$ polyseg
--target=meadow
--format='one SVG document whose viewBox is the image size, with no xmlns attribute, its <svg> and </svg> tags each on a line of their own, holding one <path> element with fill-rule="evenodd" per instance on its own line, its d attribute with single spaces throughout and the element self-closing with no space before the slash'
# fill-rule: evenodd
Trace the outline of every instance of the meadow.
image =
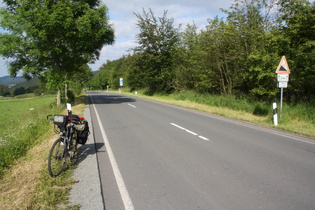
<svg viewBox="0 0 315 210">
<path fill-rule="evenodd" d="M 79 209 L 78 206 L 69 206 L 68 201 L 68 197 L 72 186 L 76 181 L 71 177 L 76 166 L 71 166 L 57 178 L 50 177 L 47 170 L 47 158 L 49 150 L 54 141 L 58 138 L 58 134 L 53 133 L 53 125 L 45 118 L 49 114 L 66 114 L 65 106 L 56 107 L 54 96 L 50 97 L 28 98 L 32 95 L 23 95 L 24 99 L 0 101 L 1 117 L 8 120 L 1 121 L 0 134 L 2 141 L 0 145 L 0 162 L 1 166 L 0 187 L 0 209 Z M 85 107 L 85 96 L 83 95 L 76 98 L 76 101 L 72 105 L 73 112 L 81 116 Z"/>
<path fill-rule="evenodd" d="M 0 177 L 2 174 L 3 170 L 10 167 L 16 159 L 26 154 L 27 150 L 37 144 L 43 135 L 49 128 L 49 122 L 47 122 L 46 115 L 58 113 L 60 111 L 54 105 L 55 97 L 51 96 L 45 96 L 47 97 L 30 98 L 24 99 L 2 100 L 0 102 L 0 151 Z"/>
</svg>

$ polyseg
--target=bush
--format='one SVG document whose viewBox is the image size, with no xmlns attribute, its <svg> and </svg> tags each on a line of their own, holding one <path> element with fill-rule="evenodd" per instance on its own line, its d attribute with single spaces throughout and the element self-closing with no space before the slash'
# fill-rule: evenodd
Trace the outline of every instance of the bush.
<svg viewBox="0 0 315 210">
<path fill-rule="evenodd" d="M 71 102 L 69 103 L 74 102 L 75 98 L 75 95 L 73 91 L 69 90 L 68 91 L 68 101 L 66 102 Z"/>
<path fill-rule="evenodd" d="M 271 108 L 264 106 L 263 105 L 259 103 L 260 104 L 257 104 L 253 112 L 254 115 L 261 116 L 266 116 L 268 115 Z"/>
<path fill-rule="evenodd" d="M 26 93 L 26 91 L 24 87 L 19 87 L 21 88 L 14 89 L 13 94 L 13 96 L 21 95 Z"/>
</svg>

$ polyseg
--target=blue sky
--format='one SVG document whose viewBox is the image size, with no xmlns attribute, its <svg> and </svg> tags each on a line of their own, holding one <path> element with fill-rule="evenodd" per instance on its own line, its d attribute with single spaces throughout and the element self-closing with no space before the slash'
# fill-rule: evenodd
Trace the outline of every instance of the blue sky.
<svg viewBox="0 0 315 210">
<path fill-rule="evenodd" d="M 228 9 L 234 1 L 232 0 L 194 0 L 196 1 L 188 0 L 133 0 L 129 1 L 123 0 L 117 0 L 113 1 L 107 0 L 102 0 L 107 6 L 109 10 L 110 22 L 114 25 L 116 41 L 113 46 L 104 46 L 101 52 L 100 59 L 90 66 L 93 71 L 99 70 L 97 69 L 108 60 L 115 60 L 127 54 L 127 50 L 136 46 L 136 39 L 135 37 L 139 32 L 136 24 L 137 20 L 133 12 L 142 14 L 142 7 L 147 11 L 151 8 L 157 17 L 162 17 L 164 9 L 168 11 L 167 18 L 174 18 L 174 26 L 182 25 L 182 29 L 187 24 L 192 24 L 194 21 L 198 27 L 203 28 L 207 23 L 207 19 L 212 19 L 217 15 L 221 16 L 222 14 L 220 8 Z M 0 56 L 0 77 L 8 75 L 7 71 L 7 67 L 4 60 Z M 0 3 L 0 7 L 5 4 Z"/>
</svg>

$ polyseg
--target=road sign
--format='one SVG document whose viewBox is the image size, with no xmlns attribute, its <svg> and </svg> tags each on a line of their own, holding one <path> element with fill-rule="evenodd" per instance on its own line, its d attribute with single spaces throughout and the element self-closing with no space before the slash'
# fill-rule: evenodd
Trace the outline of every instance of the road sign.
<svg viewBox="0 0 315 210">
<path fill-rule="evenodd" d="M 280 82 L 288 82 L 289 80 L 289 74 L 285 73 L 278 73 L 277 76 L 277 81 Z"/>
<path fill-rule="evenodd" d="M 289 77 L 290 71 L 288 64 L 286 60 L 285 56 L 283 56 L 276 70 L 277 75 L 278 87 L 279 88 L 281 89 L 280 104 L 280 118 L 281 120 L 282 110 L 283 92 L 283 88 L 287 88 L 288 86 Z"/>
<path fill-rule="evenodd" d="M 123 78 L 120 78 L 119 82 L 120 80 L 120 86 L 123 86 Z"/>
<path fill-rule="evenodd" d="M 287 88 L 288 86 L 288 82 L 279 82 L 278 85 L 279 88 Z"/>
<path fill-rule="evenodd" d="M 283 56 L 280 62 L 276 71 L 276 73 L 280 74 L 278 73 L 286 74 L 290 74 L 290 70 L 287 62 L 285 56 Z"/>
</svg>

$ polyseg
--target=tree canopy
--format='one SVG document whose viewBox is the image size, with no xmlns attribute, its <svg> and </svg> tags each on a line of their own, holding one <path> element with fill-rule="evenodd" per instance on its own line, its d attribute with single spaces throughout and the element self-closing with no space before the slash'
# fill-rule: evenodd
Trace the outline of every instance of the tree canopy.
<svg viewBox="0 0 315 210">
<path fill-rule="evenodd" d="M 102 67 L 100 73 L 110 78 L 114 75 L 118 78 L 125 77 L 125 83 L 133 89 L 141 88 L 161 92 L 184 91 L 191 90 L 196 92 L 241 97 L 249 97 L 254 99 L 268 101 L 275 100 L 279 91 L 275 72 L 283 54 L 287 58 L 291 71 L 289 84 L 285 96 L 286 100 L 294 102 L 302 99 L 312 101 L 315 97 L 315 38 L 314 34 L 315 14 L 315 4 L 305 0 L 235 0 L 229 9 L 222 11 L 227 15 L 223 18 L 216 17 L 208 20 L 208 24 L 203 29 L 199 29 L 195 24 L 190 24 L 183 30 L 173 25 L 173 18 L 167 18 L 165 11 L 161 18 L 156 18 L 152 10 L 147 13 L 144 9 L 143 14 L 135 14 L 138 19 L 136 26 L 141 30 L 137 37 L 139 46 L 133 49 L 135 53 L 115 61 L 111 61 L 111 69 L 106 63 Z M 120 65 L 112 65 L 118 61 Z M 106 84 L 111 81 L 105 79 Z M 113 82 L 118 83 L 116 78 Z"/>
<path fill-rule="evenodd" d="M 0 34 L 0 55 L 9 59 L 9 69 L 10 75 L 14 77 L 22 70 L 24 77 L 29 78 L 36 76 L 42 76 L 48 72 L 54 78 L 59 77 L 59 84 L 71 78 L 85 65 L 93 62 L 99 58 L 101 48 L 106 44 L 113 44 L 114 40 L 114 29 L 109 23 L 108 11 L 106 6 L 101 4 L 99 0 L 22 0 L 18 1 L 8 0 L 3 0 L 8 6 L 0 10 L 0 26 L 6 31 Z"/>
</svg>

